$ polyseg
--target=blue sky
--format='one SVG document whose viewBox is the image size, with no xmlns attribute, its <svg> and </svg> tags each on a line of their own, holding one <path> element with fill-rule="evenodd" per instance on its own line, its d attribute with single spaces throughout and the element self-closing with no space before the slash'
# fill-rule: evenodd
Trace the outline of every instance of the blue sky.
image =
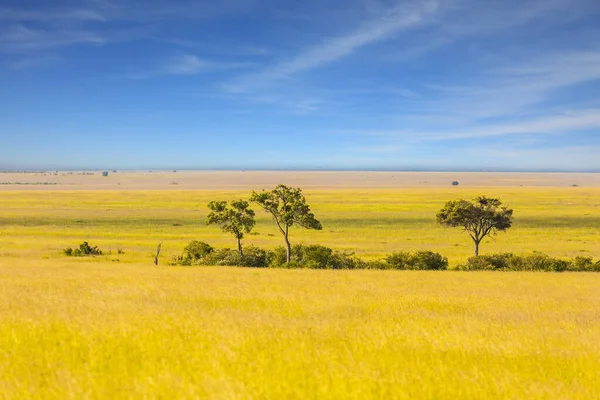
<svg viewBox="0 0 600 400">
<path fill-rule="evenodd" d="M 191 1 L 143 0 L 0 0 L 0 168 L 174 168 L 427 169 L 600 170 L 600 1 L 596 0 L 365 0 L 277 1 L 245 0 Z"/>
</svg>

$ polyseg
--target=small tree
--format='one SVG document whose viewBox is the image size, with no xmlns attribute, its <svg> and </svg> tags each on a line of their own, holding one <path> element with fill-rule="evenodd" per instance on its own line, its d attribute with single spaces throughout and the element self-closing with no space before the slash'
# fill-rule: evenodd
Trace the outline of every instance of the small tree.
<svg viewBox="0 0 600 400">
<path fill-rule="evenodd" d="M 281 184 L 271 191 L 263 191 L 259 193 L 253 191 L 250 201 L 257 204 L 267 212 L 271 214 L 280 232 L 284 237 L 286 248 L 286 262 L 289 263 L 291 258 L 291 247 L 289 239 L 289 228 L 296 224 L 308 229 L 322 230 L 322 226 L 311 211 L 300 188 L 292 188 Z"/>
<path fill-rule="evenodd" d="M 505 231 L 511 227 L 513 219 L 513 210 L 505 207 L 501 207 L 501 201 L 499 199 L 483 197 L 478 198 L 471 202 L 461 199 L 447 202 L 437 215 L 437 222 L 442 225 L 453 227 L 461 227 L 469 234 L 473 241 L 475 246 L 474 253 L 476 257 L 479 253 L 479 244 L 486 236 L 495 234 L 498 232 Z"/>
<path fill-rule="evenodd" d="M 243 253 L 241 241 L 245 233 L 249 233 L 253 228 L 255 224 L 254 218 L 255 214 L 253 210 L 249 208 L 249 202 L 242 200 L 231 201 L 229 207 L 227 201 L 211 201 L 207 206 L 212 211 L 208 214 L 206 222 L 208 226 L 214 224 L 220 225 L 223 232 L 232 233 L 237 240 L 238 250 L 241 257 Z"/>
</svg>

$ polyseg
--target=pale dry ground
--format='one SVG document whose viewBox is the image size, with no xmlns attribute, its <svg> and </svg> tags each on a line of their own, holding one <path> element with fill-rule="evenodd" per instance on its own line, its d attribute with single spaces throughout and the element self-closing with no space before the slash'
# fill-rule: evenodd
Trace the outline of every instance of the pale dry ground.
<svg viewBox="0 0 600 400">
<path fill-rule="evenodd" d="M 317 399 L 600 399 L 600 315 L 600 274 L 576 273 L 536 273 L 284 270 L 213 267 L 155 267 L 145 264 L 88 263 L 69 259 L 22 262 L 0 259 L 0 399 L 11 399 Z"/>
<path fill-rule="evenodd" d="M 82 172 L 59 172 L 29 173 L 0 172 L 0 190 L 63 190 L 95 190 L 99 189 L 112 190 L 169 190 L 217 190 L 222 189 L 233 190 L 268 189 L 280 183 L 307 189 L 370 188 L 435 187 L 450 186 L 452 181 L 458 181 L 461 187 L 518 187 L 522 186 L 565 187 L 576 185 L 587 187 L 600 187 L 600 173 L 503 173 L 481 172 L 424 172 L 304 171 L 160 171 L 153 172 L 127 171 L 114 173 L 109 170 L 109 176 L 103 177 L 100 171 L 91 171 L 92 175 L 82 175 Z M 42 183 L 51 185 L 36 185 Z"/>
</svg>

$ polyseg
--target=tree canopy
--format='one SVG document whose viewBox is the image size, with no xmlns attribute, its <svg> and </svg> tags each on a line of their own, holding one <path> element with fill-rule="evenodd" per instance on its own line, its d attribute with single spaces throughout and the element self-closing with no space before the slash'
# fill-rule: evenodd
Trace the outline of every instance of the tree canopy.
<svg viewBox="0 0 600 400">
<path fill-rule="evenodd" d="M 227 201 L 212 201 L 207 205 L 211 211 L 208 215 L 206 221 L 207 225 L 219 225 L 223 232 L 232 233 L 237 240 L 239 254 L 243 257 L 243 251 L 241 241 L 245 233 L 249 233 L 253 228 L 255 224 L 254 216 L 255 212 L 249 208 L 249 202 L 242 200 L 234 200 L 228 205 Z"/>
<path fill-rule="evenodd" d="M 502 203 L 499 199 L 482 196 L 470 201 L 460 199 L 447 202 L 437 215 L 437 221 L 439 224 L 451 227 L 461 227 L 467 232 L 474 242 L 475 248 L 474 252 L 476 256 L 479 254 L 479 245 L 484 238 L 489 235 L 494 235 L 498 232 L 505 231 L 512 226 L 513 218 L 513 210 L 506 207 L 501 207 Z"/>
<path fill-rule="evenodd" d="M 290 263 L 291 251 L 291 246 L 289 240 L 289 228 L 294 225 L 298 225 L 304 228 L 310 229 L 321 230 L 322 226 L 311 211 L 300 188 L 292 188 L 281 184 L 271 191 L 253 192 L 249 200 L 257 204 L 272 216 L 280 232 L 284 236 L 287 252 L 287 262 Z"/>
</svg>

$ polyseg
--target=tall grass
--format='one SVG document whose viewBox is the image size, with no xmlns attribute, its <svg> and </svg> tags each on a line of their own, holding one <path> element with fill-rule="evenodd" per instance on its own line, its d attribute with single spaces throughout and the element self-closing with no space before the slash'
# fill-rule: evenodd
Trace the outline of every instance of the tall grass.
<svg viewBox="0 0 600 400">
<path fill-rule="evenodd" d="M 387 271 L 259 270 L 221 267 L 157 268 L 145 264 L 83 263 L 70 259 L 20 262 L 0 260 L 0 398 L 112 399 L 125 398 L 287 399 L 325 398 L 446 399 L 468 398 L 585 399 L 600 398 L 600 321 L 598 317 L 600 274 L 466 273 Z"/>
</svg>

